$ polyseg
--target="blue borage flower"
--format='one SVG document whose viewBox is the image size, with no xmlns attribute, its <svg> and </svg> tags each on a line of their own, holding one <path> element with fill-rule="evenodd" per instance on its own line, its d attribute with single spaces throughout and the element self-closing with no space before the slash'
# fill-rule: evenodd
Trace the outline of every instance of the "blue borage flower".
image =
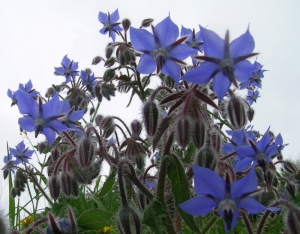
<svg viewBox="0 0 300 234">
<path fill-rule="evenodd" d="M 244 89 L 248 87 L 249 86 L 255 87 L 262 88 L 262 86 L 261 79 L 264 78 L 264 74 L 263 73 L 268 70 L 262 70 L 262 65 L 256 61 L 255 61 L 253 65 L 254 71 L 250 77 L 250 78 L 240 84 L 240 89 Z"/>
<path fill-rule="evenodd" d="M 30 158 L 35 151 L 36 150 L 28 150 L 28 148 L 25 148 L 24 140 L 17 145 L 15 149 L 14 148 L 10 148 L 10 155 L 16 158 L 14 165 L 17 165 L 22 162 L 23 163 L 29 163 L 28 159 L 30 159 Z"/>
<path fill-rule="evenodd" d="M 33 88 L 33 86 L 31 80 L 30 80 L 25 84 L 24 85 L 20 83 L 19 86 L 19 90 L 21 90 L 28 93 L 33 97 L 37 97 L 38 93 L 39 92 L 36 92 Z M 12 102 L 11 106 L 15 105 L 16 103 L 17 105 L 17 100 L 16 95 L 17 97 L 16 92 L 17 94 L 18 90 L 14 92 L 9 89 L 8 88 L 7 95 L 7 96 L 11 98 Z"/>
<path fill-rule="evenodd" d="M 5 163 L 5 167 L 2 169 L 6 168 L 10 170 L 11 172 L 15 173 L 14 169 L 15 168 L 13 167 L 18 165 L 15 160 L 12 160 L 12 155 L 10 153 L 6 156 L 4 156 L 3 161 Z"/>
<path fill-rule="evenodd" d="M 256 165 L 256 163 L 265 171 L 266 167 L 271 161 L 271 156 L 276 153 L 277 147 L 277 145 L 273 143 L 268 129 L 261 139 L 257 142 L 253 140 L 248 139 L 250 145 L 246 146 L 240 146 L 236 147 L 235 151 L 239 157 L 238 159 L 234 161 L 234 169 L 236 172 L 240 172 L 244 171 L 249 168 L 252 164 Z"/>
<path fill-rule="evenodd" d="M 260 96 L 259 97 L 259 92 L 258 90 L 252 91 L 254 90 L 248 90 L 248 96 L 247 94 L 246 99 L 249 103 L 251 106 L 255 101 L 256 103 L 256 101 Z"/>
<path fill-rule="evenodd" d="M 35 138 L 41 133 L 45 135 L 50 146 L 53 143 L 55 138 L 55 132 L 59 132 L 66 131 L 68 128 L 59 121 L 58 118 L 61 117 L 61 103 L 59 99 L 57 92 L 50 101 L 44 104 L 43 105 L 40 98 L 38 104 L 29 94 L 25 92 L 20 90 L 17 97 L 18 99 L 18 107 L 20 112 L 25 117 L 19 118 L 18 122 L 21 128 L 28 132 L 35 132 Z"/>
<path fill-rule="evenodd" d="M 224 217 L 225 230 L 227 232 L 234 228 L 237 223 L 241 209 L 245 210 L 252 214 L 257 214 L 267 209 L 266 207 L 261 204 L 252 197 L 250 195 L 258 191 L 257 188 L 257 180 L 254 168 L 252 168 L 248 174 L 240 180 L 230 183 L 209 169 L 196 166 L 192 166 L 194 174 L 194 186 L 197 196 L 194 197 L 179 205 L 182 210 L 191 215 L 200 216 L 204 215 L 210 212 L 214 209 L 216 209 L 220 216 Z M 272 211 L 277 211 L 280 209 L 274 208 L 267 208 Z"/>
<path fill-rule="evenodd" d="M 97 83 L 96 79 L 95 81 L 94 73 L 90 74 L 86 73 L 88 72 L 82 71 L 81 70 L 80 77 L 82 81 L 82 83 L 88 90 L 92 90 Z"/>
<path fill-rule="evenodd" d="M 229 43 L 229 31 L 226 32 L 225 41 L 215 33 L 200 26 L 200 31 L 203 39 L 204 45 L 203 45 L 205 56 L 195 56 L 196 59 L 206 60 L 205 62 L 185 74 L 182 79 L 195 84 L 207 84 L 213 78 L 213 90 L 221 101 L 229 89 L 232 83 L 238 88 L 237 80 L 242 82 L 248 79 L 254 71 L 254 67 L 247 59 L 253 56 L 257 55 L 257 53 L 252 53 L 255 45 L 254 40 L 250 33 L 248 28 L 245 34 L 242 35 L 238 38 Z"/>
<path fill-rule="evenodd" d="M 288 143 L 284 144 L 283 143 L 283 139 L 281 135 L 282 134 L 278 134 L 275 139 L 275 144 L 277 145 L 277 149 L 278 153 L 279 153 L 281 154 L 283 149 L 284 149 L 285 146 L 289 145 Z"/>
<path fill-rule="evenodd" d="M 119 16 L 118 9 L 116 9 L 111 15 L 108 11 L 108 14 L 101 12 L 99 12 L 98 19 L 103 25 L 103 27 L 99 32 L 104 35 L 108 33 L 107 32 L 109 33 L 109 38 L 110 36 L 115 43 L 116 34 L 117 32 L 117 34 L 123 30 L 119 25 L 120 23 L 116 22 L 119 20 Z"/>
<path fill-rule="evenodd" d="M 74 62 L 70 60 L 67 56 L 68 55 L 65 55 L 61 63 L 62 67 L 55 67 L 55 71 L 57 75 L 60 75 L 65 76 L 66 80 L 65 83 L 68 83 L 71 79 L 72 78 L 74 79 L 77 75 L 78 77 L 78 70 L 77 72 L 78 66 L 78 62 Z"/>
<path fill-rule="evenodd" d="M 130 37 L 133 48 L 137 51 L 142 52 L 141 58 L 139 63 L 137 69 L 140 73 L 147 74 L 154 72 L 156 67 L 157 73 L 161 72 L 172 77 L 175 81 L 178 86 L 179 83 L 179 79 L 181 71 L 179 64 L 186 65 L 182 60 L 186 59 L 190 55 L 197 53 L 197 50 L 190 47 L 186 44 L 181 44 L 189 37 L 187 36 L 183 37 L 177 40 L 179 34 L 179 30 L 177 26 L 172 21 L 169 16 L 152 28 L 153 34 L 144 29 L 137 29 L 133 27 L 130 28 Z"/>
</svg>

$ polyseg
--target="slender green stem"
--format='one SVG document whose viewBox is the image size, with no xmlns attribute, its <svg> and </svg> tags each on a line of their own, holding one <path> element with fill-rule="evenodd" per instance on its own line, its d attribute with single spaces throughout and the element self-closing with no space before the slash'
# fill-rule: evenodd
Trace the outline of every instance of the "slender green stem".
<svg viewBox="0 0 300 234">
<path fill-rule="evenodd" d="M 217 219 L 217 217 L 215 216 L 211 218 L 205 226 L 201 232 L 201 234 L 205 234 L 211 227 L 215 222 Z"/>
<path fill-rule="evenodd" d="M 100 101 L 99 103 L 98 101 L 97 106 L 93 115 L 91 119 L 90 118 L 90 123 L 93 123 L 98 112 L 100 105 Z"/>
</svg>

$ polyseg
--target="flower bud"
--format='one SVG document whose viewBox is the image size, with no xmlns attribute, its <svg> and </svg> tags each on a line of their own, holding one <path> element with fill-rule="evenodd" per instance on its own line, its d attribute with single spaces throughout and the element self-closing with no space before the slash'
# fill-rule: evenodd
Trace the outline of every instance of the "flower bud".
<svg viewBox="0 0 300 234">
<path fill-rule="evenodd" d="M 227 112 L 229 119 L 231 123 L 235 129 L 240 129 L 244 127 L 246 125 L 247 121 L 246 113 L 245 108 L 243 101 L 240 97 L 234 96 L 232 96 L 229 101 L 227 105 Z"/>
<path fill-rule="evenodd" d="M 149 101 L 145 103 L 145 104 L 142 111 L 143 111 L 143 115 L 144 123 L 146 131 L 149 136 L 153 136 L 155 133 L 158 125 L 159 115 L 159 111 L 157 105 L 154 101 Z"/>
<path fill-rule="evenodd" d="M 190 122 L 189 118 L 185 117 L 181 118 L 179 118 L 175 126 L 177 141 L 178 145 L 182 147 L 182 148 L 186 147 L 189 142 L 190 136 Z"/>
<path fill-rule="evenodd" d="M 192 136 L 193 142 L 198 149 L 199 149 L 204 145 L 206 138 L 206 129 L 205 125 L 202 120 L 198 119 L 196 119 L 194 123 L 194 125 L 192 129 Z"/>
<path fill-rule="evenodd" d="M 97 115 L 95 118 L 95 124 L 98 126 L 100 126 L 102 121 L 104 117 L 101 115 Z"/>
<path fill-rule="evenodd" d="M 42 141 L 44 142 L 40 142 L 38 145 L 38 150 L 40 154 L 41 152 L 41 155 L 48 146 L 49 148 L 49 145 L 47 141 Z"/>
<path fill-rule="evenodd" d="M 268 188 L 269 188 L 271 187 L 273 183 L 273 179 L 274 175 L 273 172 L 272 172 L 269 170 L 265 170 L 263 173 L 265 182 Z"/>
<path fill-rule="evenodd" d="M 300 209 L 296 207 L 293 207 L 287 211 L 286 218 L 286 226 L 289 234 L 295 234 L 299 233 L 300 227 Z"/>
<path fill-rule="evenodd" d="M 200 167 L 201 167 L 210 168 L 208 169 L 214 170 L 216 166 L 217 161 L 216 154 L 213 149 L 212 149 L 208 147 L 203 147 L 205 148 L 200 149 L 196 155 L 195 158 L 195 164 Z"/>
<path fill-rule="evenodd" d="M 253 119 L 255 113 L 254 109 L 250 107 L 249 109 L 248 107 L 247 114 L 248 120 L 251 122 Z"/>
<path fill-rule="evenodd" d="M 100 127 L 105 130 L 111 128 L 112 125 L 114 125 L 114 118 L 111 116 L 107 116 L 103 118 L 101 122 Z"/>
<path fill-rule="evenodd" d="M 11 195 L 14 199 L 17 195 L 17 192 L 15 187 L 12 187 L 11 190 Z"/>
<path fill-rule="evenodd" d="M 53 87 L 49 87 L 51 88 L 48 88 L 46 93 L 45 96 L 47 98 L 49 98 L 53 97 L 56 91 Z"/>
<path fill-rule="evenodd" d="M 105 50 L 105 55 L 107 59 L 111 58 L 111 56 L 114 50 L 114 47 L 110 44 L 109 43 Z"/>
<path fill-rule="evenodd" d="M 221 135 L 218 129 L 214 128 L 213 128 L 210 133 L 210 139 L 212 147 L 218 152 L 220 152 L 221 148 L 222 141 L 221 136 Z"/>
<path fill-rule="evenodd" d="M 51 154 L 51 158 L 52 162 L 56 162 L 60 155 L 59 152 L 60 151 L 56 148 L 58 147 L 54 147 L 53 149 L 52 147 Z"/>
<path fill-rule="evenodd" d="M 116 60 L 114 57 L 110 57 L 110 58 L 106 60 L 104 65 L 105 67 L 109 67 L 113 66 Z"/>
<path fill-rule="evenodd" d="M 120 234 L 140 234 L 141 230 L 140 218 L 139 217 L 137 214 L 131 207 L 127 206 L 128 207 L 122 207 L 118 215 L 117 219 L 117 223 L 118 229 Z"/>
<path fill-rule="evenodd" d="M 102 58 L 99 56 L 97 56 L 93 59 L 92 64 L 92 65 L 96 65 L 101 62 Z"/>
<path fill-rule="evenodd" d="M 131 24 L 131 21 L 129 19 L 125 19 L 122 21 L 122 25 L 125 32 L 128 30 Z"/>
<path fill-rule="evenodd" d="M 81 140 L 78 147 L 78 151 L 79 161 L 82 167 L 88 167 L 94 159 L 94 158 L 96 155 L 96 153 L 94 143 L 90 137 L 84 136 L 81 139 Z"/>
<path fill-rule="evenodd" d="M 6 179 L 9 174 L 10 170 L 8 168 L 4 168 L 3 171 L 3 175 L 4 181 Z"/>
<path fill-rule="evenodd" d="M 96 178 L 99 175 L 101 167 L 101 162 L 98 160 L 94 162 L 91 168 L 92 169 L 87 170 L 86 175 L 87 179 L 87 183 L 89 184 L 93 182 L 91 181 Z"/>
<path fill-rule="evenodd" d="M 103 80 L 106 82 L 108 82 L 112 80 L 115 76 L 115 70 L 113 69 L 110 69 L 106 70 L 103 76 Z"/>
<path fill-rule="evenodd" d="M 131 128 L 132 134 L 133 134 L 135 138 L 139 138 L 140 133 L 141 135 L 142 127 L 142 123 L 138 120 L 133 120 L 131 123 Z"/>
<path fill-rule="evenodd" d="M 129 62 L 135 61 L 135 57 L 134 52 L 126 43 L 123 43 L 118 47 L 117 52 L 117 57 L 120 64 L 120 65 L 125 66 L 125 65 L 131 63 Z"/>
<path fill-rule="evenodd" d="M 297 168 L 294 163 L 293 163 L 289 161 L 283 161 L 283 166 L 286 171 L 291 174 L 296 175 L 298 171 Z"/>
<path fill-rule="evenodd" d="M 292 182 L 287 182 L 286 184 L 286 188 L 290 195 L 294 198 L 295 198 L 296 190 L 295 184 Z"/>
<path fill-rule="evenodd" d="M 63 173 L 60 178 L 62 191 L 66 196 L 70 196 L 72 195 L 76 197 L 79 193 L 78 185 L 76 181 L 71 177 L 69 173 Z"/>
<path fill-rule="evenodd" d="M 141 28 L 143 27 L 147 27 L 150 26 L 153 21 L 154 20 L 150 18 L 146 18 L 148 19 L 145 19 L 142 21 Z"/>
<path fill-rule="evenodd" d="M 60 182 L 57 177 L 56 175 L 52 175 L 49 179 L 48 182 L 48 186 L 50 193 L 50 194 L 54 201 L 56 201 L 58 199 L 60 191 Z"/>
</svg>

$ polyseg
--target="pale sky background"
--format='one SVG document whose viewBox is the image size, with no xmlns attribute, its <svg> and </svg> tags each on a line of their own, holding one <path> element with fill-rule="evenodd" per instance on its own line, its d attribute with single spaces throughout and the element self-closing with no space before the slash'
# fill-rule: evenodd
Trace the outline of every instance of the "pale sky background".
<svg viewBox="0 0 300 234">
<path fill-rule="evenodd" d="M 64 81 L 63 77 L 53 76 L 54 66 L 58 67 L 65 53 L 70 58 L 79 63 L 79 70 L 89 67 L 94 71 L 96 76 L 103 76 L 102 65 L 92 66 L 91 61 L 95 56 L 100 55 L 104 56 L 104 48 L 110 40 L 107 35 L 103 35 L 98 32 L 103 26 L 98 20 L 99 11 L 112 13 L 115 9 L 119 9 L 120 19 L 129 18 L 133 27 L 139 27 L 144 18 L 155 18 L 154 24 L 158 23 L 170 14 L 172 20 L 181 28 L 181 25 L 198 30 L 200 24 L 224 37 L 226 30 L 230 29 L 230 36 L 232 40 L 244 33 L 250 22 L 250 31 L 255 40 L 256 46 L 254 52 L 260 52 L 257 61 L 264 65 L 264 69 L 268 70 L 262 81 L 261 97 L 254 106 L 256 113 L 253 123 L 256 130 L 263 134 L 269 126 L 275 134 L 281 133 L 285 143 L 290 143 L 283 151 L 285 158 L 297 159 L 300 154 L 300 146 L 298 138 L 300 128 L 297 122 L 300 115 L 299 69 L 300 65 L 300 0 L 253 0 L 249 1 L 235 0 L 195 0 L 189 1 L 175 0 L 171 1 L 161 0 L 116 1 L 76 0 L 68 0 L 38 1 L 34 0 L 18 1 L 0 1 L 0 101 L 0 128 L 1 132 L 0 141 L 0 168 L 4 167 L 2 159 L 6 154 L 6 141 L 12 148 L 23 139 L 19 133 L 18 118 L 21 117 L 16 106 L 10 107 L 11 101 L 6 95 L 8 87 L 14 91 L 18 89 L 19 83 L 25 84 L 30 78 L 35 88 L 43 94 L 52 83 L 58 84 Z M 135 102 L 130 109 L 120 111 L 118 105 L 125 106 L 129 97 L 116 98 L 111 102 L 104 101 L 100 109 L 100 114 L 114 114 L 130 120 L 138 115 L 140 111 L 140 102 Z M 0 176 L 0 189 L 3 189 L 0 203 L 4 204 L 7 185 L 7 181 L 3 181 L 2 170 Z"/>
</svg>

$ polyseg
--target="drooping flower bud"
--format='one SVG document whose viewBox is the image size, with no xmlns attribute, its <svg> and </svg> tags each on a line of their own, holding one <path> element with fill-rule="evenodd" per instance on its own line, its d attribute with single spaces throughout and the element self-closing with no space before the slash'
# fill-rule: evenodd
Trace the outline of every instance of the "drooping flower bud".
<svg viewBox="0 0 300 234">
<path fill-rule="evenodd" d="M 251 108 L 248 108 L 247 113 L 248 120 L 251 122 L 253 120 L 255 112 L 253 108 L 249 107 Z"/>
<path fill-rule="evenodd" d="M 78 151 L 79 161 L 82 167 L 86 167 L 90 166 L 96 155 L 96 151 L 93 140 L 90 137 L 84 136 L 81 139 L 81 140 L 78 147 Z"/>
<path fill-rule="evenodd" d="M 293 207 L 287 211 L 286 218 L 286 226 L 289 234 L 299 234 L 300 232 L 300 209 L 296 207 Z"/>
<path fill-rule="evenodd" d="M 240 129 L 244 127 L 246 125 L 247 121 L 247 117 L 245 109 L 245 106 L 242 99 L 241 98 L 236 96 L 232 96 L 229 100 L 227 106 L 227 112 L 229 119 L 231 123 L 235 129 Z"/>
<path fill-rule="evenodd" d="M 179 118 L 176 123 L 175 126 L 176 137 L 178 145 L 182 147 L 182 148 L 186 147 L 189 142 L 190 136 L 190 127 L 191 129 L 190 119 L 186 117 L 182 117 L 184 118 Z"/>
<path fill-rule="evenodd" d="M 62 192 L 67 196 L 71 196 L 72 195 L 76 197 L 79 193 L 78 185 L 75 179 L 72 178 L 68 172 L 64 173 L 63 172 L 60 179 Z"/>
<path fill-rule="evenodd" d="M 56 91 L 54 88 L 55 87 L 52 87 L 48 88 L 46 93 L 45 96 L 46 98 L 50 98 L 53 97 Z"/>
<path fill-rule="evenodd" d="M 125 19 L 122 21 L 122 25 L 125 32 L 128 30 L 131 24 L 131 21 L 129 19 Z"/>
<path fill-rule="evenodd" d="M 298 171 L 297 168 L 294 163 L 293 163 L 289 161 L 283 161 L 283 166 L 286 171 L 291 174 L 296 175 Z"/>
<path fill-rule="evenodd" d="M 110 57 L 110 58 L 106 60 L 104 65 L 105 67 L 109 67 L 113 66 L 116 60 L 114 57 Z"/>
<path fill-rule="evenodd" d="M 287 182 L 286 184 L 286 188 L 290 195 L 294 198 L 295 198 L 296 192 L 296 188 L 294 183 L 292 182 Z"/>
<path fill-rule="evenodd" d="M 112 80 L 115 76 L 115 70 L 113 69 L 110 69 L 106 70 L 103 76 L 103 80 L 106 82 L 108 82 Z"/>
<path fill-rule="evenodd" d="M 146 102 L 143 108 L 143 115 L 144 123 L 146 131 L 149 136 L 153 136 L 155 133 L 158 125 L 159 115 L 159 111 L 157 105 L 154 101 L 150 100 L 151 101 Z"/>
<path fill-rule="evenodd" d="M 268 188 L 269 188 L 271 187 L 273 183 L 273 179 L 274 175 L 273 172 L 272 172 L 269 170 L 265 170 L 263 173 L 265 182 Z"/>
<path fill-rule="evenodd" d="M 131 129 L 132 133 L 135 138 L 139 138 L 140 133 L 141 135 L 142 127 L 142 123 L 138 120 L 133 120 L 131 123 Z"/>
<path fill-rule="evenodd" d="M 101 62 L 102 58 L 99 56 L 97 56 L 93 59 L 92 64 L 92 65 L 96 65 Z"/>
<path fill-rule="evenodd" d="M 203 121 L 199 119 L 196 119 L 192 128 L 192 136 L 193 142 L 198 149 L 199 149 L 204 145 L 206 138 L 206 129 L 205 125 Z"/>
<path fill-rule="evenodd" d="M 130 62 L 135 61 L 135 57 L 134 52 L 131 47 L 127 44 L 126 43 L 122 43 L 118 48 L 116 53 L 117 55 L 118 60 L 120 64 L 120 65 L 124 66 L 128 64 L 130 64 Z"/>
<path fill-rule="evenodd" d="M 214 152 L 214 150 L 208 147 L 203 147 L 205 148 L 200 149 L 197 153 L 195 157 L 195 164 L 198 166 L 208 168 L 212 170 L 214 170 L 216 166 L 217 160 L 216 156 L 216 152 Z"/>
<path fill-rule="evenodd" d="M 99 175 L 101 167 L 101 162 L 99 160 L 95 161 L 92 165 L 92 166 L 89 170 L 88 169 L 86 173 L 87 181 L 88 184 L 92 183 L 92 180 L 96 178 Z"/>
<path fill-rule="evenodd" d="M 95 123 L 97 126 L 101 126 L 101 123 L 104 117 L 101 115 L 97 115 L 95 119 Z"/>
<path fill-rule="evenodd" d="M 145 19 L 142 21 L 141 28 L 143 27 L 147 27 L 150 26 L 153 21 L 154 20 L 150 18 L 146 18 L 148 19 Z"/>
<path fill-rule="evenodd" d="M 60 182 L 57 177 L 56 175 L 52 175 L 48 180 L 48 186 L 50 193 L 50 194 L 54 201 L 56 201 L 58 199 L 60 191 Z"/>
<path fill-rule="evenodd" d="M 105 50 L 105 55 L 108 60 L 111 56 L 114 50 L 114 47 L 110 44 L 109 43 Z"/>
<path fill-rule="evenodd" d="M 57 147 L 53 147 L 55 148 L 52 148 L 51 153 L 51 158 L 52 162 L 56 162 L 60 155 L 59 150 L 58 151 Z"/>
<path fill-rule="evenodd" d="M 40 154 L 41 152 L 41 155 L 44 151 L 49 145 L 47 141 L 42 141 L 44 142 L 40 142 L 38 145 L 38 150 Z"/>
<path fill-rule="evenodd" d="M 120 234 L 140 234 L 141 230 L 140 218 L 139 217 L 137 214 L 131 207 L 127 206 L 128 207 L 122 207 L 118 215 L 117 222 L 118 229 Z"/>
<path fill-rule="evenodd" d="M 222 143 L 222 140 L 221 135 L 219 130 L 215 128 L 213 128 L 210 133 L 210 138 L 211 146 L 218 152 L 220 152 Z"/>
</svg>

